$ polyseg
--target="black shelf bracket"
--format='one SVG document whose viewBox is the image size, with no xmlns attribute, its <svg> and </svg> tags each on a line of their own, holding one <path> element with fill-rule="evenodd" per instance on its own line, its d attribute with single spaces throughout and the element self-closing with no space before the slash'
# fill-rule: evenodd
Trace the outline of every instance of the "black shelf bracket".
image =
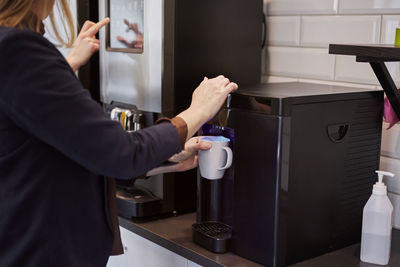
<svg viewBox="0 0 400 267">
<path fill-rule="evenodd" d="M 356 56 L 356 62 L 368 62 L 371 66 L 390 103 L 396 115 L 400 118 L 400 94 L 384 62 L 396 62 L 400 61 L 400 47 L 389 45 L 357 45 L 335 44 L 329 44 L 329 53 L 339 55 L 349 55 Z"/>
<path fill-rule="evenodd" d="M 386 95 L 393 109 L 399 118 L 400 118 L 400 95 L 394 82 L 384 62 L 370 62 L 370 64 Z"/>
</svg>

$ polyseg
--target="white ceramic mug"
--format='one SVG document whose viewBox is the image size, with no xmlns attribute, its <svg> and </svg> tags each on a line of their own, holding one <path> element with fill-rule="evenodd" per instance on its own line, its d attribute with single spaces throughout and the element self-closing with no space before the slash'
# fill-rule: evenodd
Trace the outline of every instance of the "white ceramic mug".
<svg viewBox="0 0 400 267">
<path fill-rule="evenodd" d="M 228 138 L 221 136 L 201 136 L 200 140 L 212 143 L 212 147 L 208 150 L 203 151 L 199 151 L 199 167 L 201 176 L 210 180 L 219 179 L 223 177 L 225 170 L 229 168 L 232 163 L 233 155 L 232 151 L 229 147 L 230 140 Z"/>
</svg>

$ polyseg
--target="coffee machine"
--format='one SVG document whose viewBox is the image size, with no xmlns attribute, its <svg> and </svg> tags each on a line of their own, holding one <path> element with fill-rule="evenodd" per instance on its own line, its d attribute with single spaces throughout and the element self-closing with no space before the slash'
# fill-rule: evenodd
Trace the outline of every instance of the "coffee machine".
<svg viewBox="0 0 400 267">
<path fill-rule="evenodd" d="M 259 83 L 261 74 L 261 56 L 263 24 L 263 0 L 206 0 L 202 1 L 192 0 L 99 0 L 99 18 L 110 17 L 110 24 L 105 31 L 100 34 L 101 47 L 100 54 L 100 98 L 106 112 L 121 123 L 126 130 L 130 131 L 150 126 L 160 117 L 173 117 L 190 105 L 192 92 L 205 77 L 214 77 L 221 74 L 242 85 Z M 159 214 L 194 211 L 196 207 L 196 171 L 191 171 L 183 173 L 167 174 L 124 182 L 118 181 L 117 201 L 119 214 L 125 217 L 147 217 Z"/>
<path fill-rule="evenodd" d="M 230 145 L 233 151 L 233 164 L 221 180 L 207 180 L 198 174 L 197 189 L 197 222 L 192 228 L 194 241 L 204 247 L 218 253 L 229 251 L 266 266 L 286 266 L 359 242 L 361 237 L 362 210 L 370 195 L 372 186 L 376 179 L 375 172 L 379 167 L 383 103 L 383 91 L 301 83 L 278 83 L 242 87 L 229 98 L 227 104 L 213 120 L 202 128 L 202 135 L 222 135 L 231 139 Z"/>
</svg>

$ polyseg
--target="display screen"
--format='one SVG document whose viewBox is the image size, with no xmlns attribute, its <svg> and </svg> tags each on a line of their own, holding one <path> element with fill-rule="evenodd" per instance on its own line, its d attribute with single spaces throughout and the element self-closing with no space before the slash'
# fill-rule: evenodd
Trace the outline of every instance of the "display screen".
<svg viewBox="0 0 400 267">
<path fill-rule="evenodd" d="M 109 0 L 108 11 L 110 19 L 110 24 L 108 28 L 107 41 L 107 49 L 110 50 L 138 53 L 142 53 L 144 44 L 144 0 Z"/>
</svg>

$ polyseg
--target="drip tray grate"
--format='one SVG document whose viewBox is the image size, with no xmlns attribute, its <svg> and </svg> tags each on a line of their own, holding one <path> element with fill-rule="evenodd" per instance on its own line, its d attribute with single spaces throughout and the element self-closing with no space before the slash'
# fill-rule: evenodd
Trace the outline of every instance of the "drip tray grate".
<svg viewBox="0 0 400 267">
<path fill-rule="evenodd" d="M 231 226 L 218 222 L 201 222 L 192 225 L 192 230 L 193 238 L 194 242 L 216 253 L 224 253 L 228 251 L 228 242 L 232 236 L 232 230 Z"/>
</svg>

